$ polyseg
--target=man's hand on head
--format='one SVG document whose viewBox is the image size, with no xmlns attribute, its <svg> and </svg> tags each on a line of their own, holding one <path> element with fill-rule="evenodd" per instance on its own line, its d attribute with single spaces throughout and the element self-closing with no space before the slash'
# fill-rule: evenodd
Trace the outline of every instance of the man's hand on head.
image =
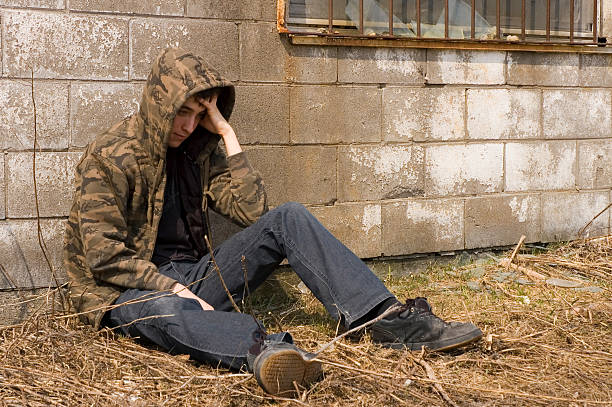
<svg viewBox="0 0 612 407">
<path fill-rule="evenodd" d="M 191 292 L 188 288 L 181 284 L 177 282 L 172 286 L 171 291 L 180 297 L 185 298 L 193 299 L 198 301 L 203 310 L 208 311 L 215 309 L 209 304 Z"/>
<path fill-rule="evenodd" d="M 206 109 L 206 114 L 199 122 L 202 127 L 215 134 L 219 134 L 223 136 L 231 127 L 219 110 L 217 104 L 218 94 L 214 92 L 211 96 L 198 98 L 198 100 Z"/>
</svg>

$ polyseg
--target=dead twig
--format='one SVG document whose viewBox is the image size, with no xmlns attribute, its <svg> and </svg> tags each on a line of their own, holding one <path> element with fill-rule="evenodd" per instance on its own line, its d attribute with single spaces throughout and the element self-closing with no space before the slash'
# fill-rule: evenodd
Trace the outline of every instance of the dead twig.
<svg viewBox="0 0 612 407">
<path fill-rule="evenodd" d="M 607 210 L 611 207 L 612 207 L 612 203 L 610 203 L 602 210 L 589 221 L 584 227 L 580 229 L 578 233 L 578 237 L 582 237 L 584 233 L 591 224 L 600 216 Z"/>
<path fill-rule="evenodd" d="M 235 302 L 221 274 L 220 268 L 219 268 L 214 256 L 213 250 L 207 235 L 205 235 L 204 238 L 210 254 L 212 263 L 215 270 L 228 297 L 232 305 L 237 312 L 241 312 L 239 308 Z"/>
<path fill-rule="evenodd" d="M 522 235 L 519 240 L 519 241 L 516 246 L 507 262 L 506 266 L 506 270 L 507 272 L 509 268 L 514 259 L 523 243 L 526 238 L 526 236 L 524 235 Z"/>
</svg>

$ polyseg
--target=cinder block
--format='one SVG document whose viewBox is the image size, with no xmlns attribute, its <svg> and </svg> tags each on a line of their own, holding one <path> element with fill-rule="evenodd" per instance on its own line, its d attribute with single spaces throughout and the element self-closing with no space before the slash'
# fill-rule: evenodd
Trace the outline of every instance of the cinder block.
<svg viewBox="0 0 612 407">
<path fill-rule="evenodd" d="M 341 47 L 338 52 L 338 81 L 348 83 L 369 83 L 408 84 L 425 84 L 424 73 L 426 65 L 426 55 L 425 50 L 416 49 L 365 47 Z"/>
<path fill-rule="evenodd" d="M 72 83 L 71 88 L 71 146 L 76 147 L 83 147 L 118 121 L 138 111 L 139 103 L 141 99 L 143 85 L 136 83 L 97 83 Z"/>
<path fill-rule="evenodd" d="M 37 8 L 60 9 L 64 9 L 65 5 L 64 0 L 0 0 L 0 6 L 13 7 L 28 7 Z"/>
<path fill-rule="evenodd" d="M 598 140 L 578 141 L 578 159 L 577 164 L 578 180 L 577 184 L 580 189 L 595 189 L 612 187 L 612 143 L 607 140 Z"/>
<path fill-rule="evenodd" d="M 47 296 L 46 298 L 47 289 L 37 289 L 35 290 L 24 290 L 0 292 L 0 309 L 2 309 L 0 316 L 0 326 L 8 326 L 21 323 L 37 311 L 51 311 L 51 303 L 47 303 Z M 59 310 L 61 307 L 56 305 L 55 310 Z M 0 272 L 0 281 L 3 275 Z"/>
<path fill-rule="evenodd" d="M 612 87 L 612 55 L 606 54 L 581 54 L 580 73 L 580 86 L 589 87 Z"/>
<path fill-rule="evenodd" d="M 246 81 L 269 82 L 282 82 L 286 81 L 299 82 L 337 82 L 337 66 L 336 59 L 338 50 L 334 47 L 294 46 L 289 44 L 287 40 L 279 35 L 275 23 L 255 23 L 247 22 L 240 25 L 240 54 L 241 80 Z"/>
<path fill-rule="evenodd" d="M 190 17 L 230 19 L 234 20 L 239 19 L 261 20 L 268 21 L 276 21 L 276 0 L 251 0 L 247 1 L 243 0 L 226 1 L 222 0 L 187 0 L 186 9 L 186 15 Z"/>
<path fill-rule="evenodd" d="M 517 89 L 468 89 L 467 94 L 467 118 L 468 138 L 473 139 L 513 139 L 540 138 L 541 99 L 539 90 Z"/>
<path fill-rule="evenodd" d="M 609 191 L 599 191 L 597 192 L 575 192 L 547 193 L 542 195 L 542 241 L 551 241 L 570 240 L 578 237 L 578 232 L 603 209 L 607 206 L 610 200 Z M 589 237 L 605 235 L 609 233 L 609 217 L 604 215 L 596 218 L 582 237 Z"/>
<path fill-rule="evenodd" d="M 111 0 L 70 0 L 69 6 L 71 11 L 98 12 L 138 14 L 166 15 L 181 16 L 184 12 L 184 3 L 180 0 L 150 0 L 146 1 L 134 0 L 125 0 L 121 1 Z"/>
<path fill-rule="evenodd" d="M 384 88 L 383 93 L 383 133 L 386 141 L 409 141 L 460 140 L 465 138 L 465 90 L 456 88 Z"/>
<path fill-rule="evenodd" d="M 170 46 L 179 46 L 204 58 L 214 68 L 230 80 L 237 80 L 240 72 L 238 50 L 238 29 L 235 23 L 230 22 L 165 19 L 135 19 L 130 22 L 130 44 L 131 48 L 130 57 L 130 79 L 145 79 L 151 70 L 151 66 L 161 51 Z"/>
<path fill-rule="evenodd" d="M 234 128 L 242 144 L 289 144 L 289 90 L 287 86 L 271 85 L 261 85 L 249 86 L 241 85 L 236 87 L 236 102 L 230 122 Z"/>
<path fill-rule="evenodd" d="M 543 129 L 545 138 L 585 138 L 608 137 L 612 136 L 611 117 L 612 91 L 608 89 L 562 89 L 558 90 L 543 90 Z"/>
<path fill-rule="evenodd" d="M 340 146 L 338 152 L 338 201 L 355 201 L 403 198 L 423 195 L 423 164 L 424 156 L 422 147 L 407 145 L 389 145 L 385 146 Z"/>
<path fill-rule="evenodd" d="M 610 7 L 610 0 L 605 0 L 606 2 L 602 8 L 603 9 L 602 30 L 602 35 L 607 38 L 607 42 L 610 43 L 612 42 L 612 7 Z"/>
<path fill-rule="evenodd" d="M 497 192 L 501 192 L 503 181 L 503 144 L 459 144 L 427 146 L 425 152 L 425 192 L 427 196 L 466 195 Z"/>
<path fill-rule="evenodd" d="M 81 156 L 81 152 L 38 152 L 36 156 L 36 172 L 38 203 L 41 217 L 66 216 L 71 206 L 74 190 L 74 170 Z M 8 153 L 7 158 L 6 172 L 7 186 L 7 217 L 12 218 L 36 218 L 32 160 L 34 155 L 30 152 L 25 153 Z"/>
<path fill-rule="evenodd" d="M 464 245 L 464 201 L 459 199 L 409 200 L 384 204 L 382 208 L 382 226 L 383 254 L 386 256 L 436 252 L 462 249 Z"/>
<path fill-rule="evenodd" d="M 381 98 L 379 89 L 368 87 L 303 86 L 290 88 L 290 113 L 291 141 L 295 143 L 342 143 L 365 142 L 377 142 L 381 140 Z"/>
<path fill-rule="evenodd" d="M 249 160 L 252 164 L 263 176 L 270 205 L 275 206 L 290 201 L 296 201 L 305 204 L 326 204 L 336 200 L 336 147 L 304 146 L 294 146 L 292 147 L 255 147 L 247 149 Z"/>
<path fill-rule="evenodd" d="M 580 81 L 579 70 L 579 54 L 575 53 L 548 53 L 526 52 L 512 52 L 508 54 L 508 84 L 519 85 L 558 86 L 578 86 Z"/>
<path fill-rule="evenodd" d="M 525 234 L 527 243 L 540 241 L 540 200 L 538 195 L 515 195 L 513 196 L 497 196 L 470 198 L 466 199 L 465 214 L 465 242 L 466 248 L 473 248 L 510 245 L 515 244 Z"/>
<path fill-rule="evenodd" d="M 505 84 L 504 69 L 506 53 L 502 52 L 457 50 L 434 50 L 430 49 L 427 53 L 427 77 L 426 82 L 432 84 Z"/>
<path fill-rule="evenodd" d="M 0 271 L 0 289 L 13 288 L 35 288 L 55 286 L 53 275 L 45 258 L 39 242 L 37 220 L 11 220 L 0 222 L 0 255 L 3 260 L 2 264 L 11 281 Z M 54 272 L 60 284 L 66 281 L 66 276 L 62 265 L 65 221 L 58 219 L 41 219 L 41 235 L 47 250 L 46 252 Z"/>
<path fill-rule="evenodd" d="M 3 72 L 5 76 L 30 77 L 32 66 L 36 78 L 73 79 L 127 79 L 128 67 L 128 23 L 125 19 L 96 16 L 77 16 L 72 14 L 25 11 L 3 11 Z"/>
<path fill-rule="evenodd" d="M 505 191 L 555 190 L 562 189 L 573 189 L 575 185 L 576 143 L 572 141 L 552 141 L 548 142 L 520 143 L 507 143 L 506 148 L 506 180 Z"/>
<path fill-rule="evenodd" d="M 34 149 L 34 114 L 33 110 L 31 82 L 11 80 L 0 80 L 0 109 L 3 113 L 3 119 L 0 123 L 0 150 L 19 150 Z M 36 104 L 37 143 L 40 148 L 53 149 L 64 149 L 68 147 L 69 137 L 68 124 L 69 120 L 68 107 L 68 84 L 59 82 L 48 82 L 34 81 L 34 92 Z"/>
<path fill-rule="evenodd" d="M 378 257 L 382 254 L 381 217 L 381 206 L 377 204 L 363 204 L 343 204 L 331 206 L 326 206 L 310 207 L 309 209 L 314 216 L 338 239 L 354 252 L 358 257 L 365 258 Z"/>
</svg>

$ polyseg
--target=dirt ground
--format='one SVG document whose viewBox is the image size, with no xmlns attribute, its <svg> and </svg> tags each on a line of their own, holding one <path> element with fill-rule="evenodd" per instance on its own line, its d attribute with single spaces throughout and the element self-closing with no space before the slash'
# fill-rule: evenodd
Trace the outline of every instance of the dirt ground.
<svg viewBox="0 0 612 407">
<path fill-rule="evenodd" d="M 464 264 L 432 265 L 426 273 L 397 277 L 390 268 L 384 283 L 400 298 L 423 296 L 428 298 L 436 314 L 445 319 L 474 322 L 484 331 L 483 339 L 469 348 L 448 353 L 412 352 L 386 349 L 372 343 L 367 334 L 357 339 L 342 339 L 319 356 L 324 362 L 325 378 L 308 389 L 303 389 L 293 398 L 272 398 L 262 391 L 251 374 L 223 370 L 196 364 L 183 355 L 173 356 L 106 331 L 96 332 L 56 309 L 53 314 L 39 312 L 19 325 L 0 327 L 0 406 L 95 406 L 118 405 L 143 406 L 273 406 L 307 405 L 314 406 L 399 406 L 404 405 L 513 406 L 536 405 L 581 406 L 612 405 L 612 237 L 587 241 L 578 241 L 543 250 L 532 247 L 522 248 L 509 267 L 499 266 L 500 258 L 493 256 Z M 299 345 L 309 351 L 317 350 L 336 336 L 338 327 L 314 297 L 289 273 L 280 273 L 254 294 L 253 310 L 271 331 L 288 330 Z M 58 292 L 51 292 L 44 298 L 25 298 L 21 301 L 58 300 Z"/>
</svg>

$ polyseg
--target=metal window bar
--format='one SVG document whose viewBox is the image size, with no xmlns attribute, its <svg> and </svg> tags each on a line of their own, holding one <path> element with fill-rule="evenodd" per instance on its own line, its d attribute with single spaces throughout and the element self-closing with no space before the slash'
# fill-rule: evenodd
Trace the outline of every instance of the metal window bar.
<svg viewBox="0 0 612 407">
<path fill-rule="evenodd" d="M 324 36 L 364 37 L 364 0 L 359 0 L 359 20 L 358 35 L 334 32 L 334 17 L 333 8 L 334 4 L 333 0 L 328 0 L 328 28 L 327 33 L 300 31 L 300 34 Z M 593 5 L 592 42 L 587 42 L 583 41 L 582 44 L 594 45 L 598 43 L 598 0 L 593 0 Z M 578 44 L 575 40 L 575 0 L 570 0 L 569 39 L 569 44 Z M 415 0 L 416 14 L 416 37 L 413 39 L 420 40 L 425 39 L 422 35 L 422 26 L 421 15 L 422 5 L 421 0 Z M 526 18 L 526 0 L 521 0 L 521 18 L 520 41 L 524 43 L 528 43 L 527 39 Z M 501 26 L 501 0 L 496 0 L 496 13 L 495 17 L 496 21 L 496 34 L 493 42 L 503 41 Z M 545 31 L 546 43 L 551 43 L 552 30 L 551 25 L 551 0 L 546 0 L 546 26 Z M 476 0 L 470 0 L 471 6 L 470 36 L 468 41 L 472 41 L 476 40 L 475 36 L 476 30 Z M 389 21 L 388 22 L 388 34 L 378 36 L 396 38 L 393 31 L 394 25 L 393 0 L 388 0 Z M 449 37 L 449 0 L 444 0 L 444 40 L 452 40 Z M 283 32 L 293 33 L 286 27 L 286 17 L 283 21 L 284 28 Z M 290 2 L 288 0 L 284 0 L 282 4 Z M 455 41 L 467 41 L 463 40 L 452 39 Z"/>
</svg>

